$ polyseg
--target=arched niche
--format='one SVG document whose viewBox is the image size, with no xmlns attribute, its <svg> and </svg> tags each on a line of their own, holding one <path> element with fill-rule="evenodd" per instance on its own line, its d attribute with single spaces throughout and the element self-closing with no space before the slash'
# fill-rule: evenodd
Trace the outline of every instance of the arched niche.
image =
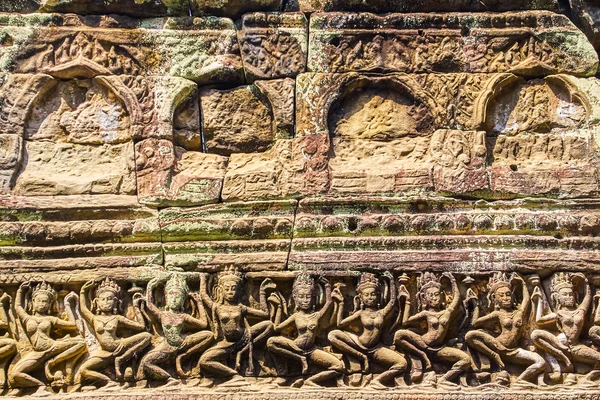
<svg viewBox="0 0 600 400">
<path fill-rule="evenodd" d="M 379 141 L 386 141 L 398 139 L 403 137 L 423 135 L 432 133 L 435 128 L 435 122 L 426 99 L 415 95 L 405 83 L 393 78 L 380 78 L 364 77 L 350 82 L 341 90 L 339 95 L 329 108 L 327 124 L 331 138 L 339 137 L 346 139 L 365 139 Z"/>
<path fill-rule="evenodd" d="M 513 76 L 497 82 L 497 86 L 488 92 L 479 104 L 483 111 L 482 120 L 482 128 L 492 136 L 504 135 L 511 136 L 523 134 L 543 134 L 564 132 L 581 127 L 588 118 L 590 107 L 586 98 L 565 77 L 553 76 L 542 79 L 525 80 Z"/>
<path fill-rule="evenodd" d="M 24 141 L 22 162 L 12 190 L 13 194 L 30 196 L 43 195 L 118 194 L 133 195 L 136 191 L 133 139 L 139 127 L 140 110 L 134 94 L 116 77 L 102 77 L 88 78 L 78 75 L 79 67 L 73 67 L 74 79 L 55 82 L 33 98 L 27 110 L 23 132 Z"/>
<path fill-rule="evenodd" d="M 435 102 L 411 87 L 409 77 L 397 75 L 384 77 L 362 76 L 348 82 L 340 88 L 336 97 L 328 109 L 327 123 L 330 143 L 329 164 L 331 179 L 330 191 L 334 194 L 375 195 L 390 195 L 411 190 L 422 190 L 431 188 L 430 166 L 427 160 L 427 153 L 431 137 L 436 128 L 435 113 Z"/>
</svg>

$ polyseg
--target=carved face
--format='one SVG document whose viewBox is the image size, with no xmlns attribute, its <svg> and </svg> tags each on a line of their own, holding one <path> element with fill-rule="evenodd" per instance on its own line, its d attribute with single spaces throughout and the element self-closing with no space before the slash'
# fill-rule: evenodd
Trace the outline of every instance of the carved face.
<svg viewBox="0 0 600 400">
<path fill-rule="evenodd" d="M 495 293 L 495 298 L 497 303 L 500 307 L 504 309 L 508 309 L 512 308 L 513 299 L 512 297 L 512 293 L 509 287 L 503 286 L 499 288 L 498 288 Z"/>
<path fill-rule="evenodd" d="M 178 310 L 182 309 L 185 301 L 185 297 L 181 291 L 177 290 L 170 290 L 165 293 L 166 303 L 166 307 L 170 310 Z"/>
<path fill-rule="evenodd" d="M 52 300 L 51 296 L 45 293 L 37 293 L 32 299 L 32 306 L 34 311 L 40 314 L 47 314 L 51 306 Z"/>
<path fill-rule="evenodd" d="M 296 292 L 294 296 L 294 300 L 296 304 L 296 307 L 300 310 L 307 310 L 312 307 L 313 293 L 311 289 L 307 287 L 300 287 Z"/>
<path fill-rule="evenodd" d="M 376 288 L 372 287 L 367 287 L 363 289 L 362 289 L 360 293 L 360 297 L 364 305 L 368 307 L 372 307 L 376 305 L 378 295 L 377 290 Z"/>
<path fill-rule="evenodd" d="M 423 301 L 425 308 L 436 308 L 440 306 L 441 302 L 441 292 L 439 288 L 433 287 L 429 287 L 425 292 L 423 296 Z"/>
<path fill-rule="evenodd" d="M 224 280 L 221 285 L 223 292 L 224 299 L 230 302 L 231 302 L 235 301 L 237 297 L 238 287 L 238 282 L 234 280 Z"/>
<path fill-rule="evenodd" d="M 104 313 L 108 313 L 112 312 L 117 300 L 113 292 L 107 291 L 102 291 L 97 296 L 96 303 L 99 310 Z"/>
<path fill-rule="evenodd" d="M 574 307 L 575 303 L 575 294 L 572 287 L 565 287 L 561 288 L 558 292 L 558 300 L 561 307 Z"/>
</svg>

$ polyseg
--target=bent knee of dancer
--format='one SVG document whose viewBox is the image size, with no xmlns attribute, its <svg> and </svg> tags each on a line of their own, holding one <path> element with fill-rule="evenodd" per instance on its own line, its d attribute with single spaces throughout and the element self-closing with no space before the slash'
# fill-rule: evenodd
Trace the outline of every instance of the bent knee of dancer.
<svg viewBox="0 0 600 400">
<path fill-rule="evenodd" d="M 476 331 L 470 331 L 466 333 L 465 338 L 465 342 L 470 346 L 476 346 L 479 342 L 483 340 L 485 333 L 482 332 L 478 330 L 474 330 Z"/>
<path fill-rule="evenodd" d="M 216 351 L 212 350 L 207 350 L 200 356 L 199 361 L 199 365 L 206 368 L 206 367 L 210 368 L 210 367 L 214 362 L 218 362 L 219 357 L 220 353 Z"/>
<path fill-rule="evenodd" d="M 404 330 L 398 330 L 394 335 L 394 340 L 393 338 L 394 343 L 397 343 L 403 340 L 407 340 L 409 336 Z"/>
<path fill-rule="evenodd" d="M 541 372 L 544 371 L 546 366 L 546 362 L 544 358 L 540 355 L 537 353 L 532 353 L 532 357 L 533 363 L 531 366 L 533 369 L 534 367 L 537 372 Z"/>
<path fill-rule="evenodd" d="M 340 334 L 343 332 L 339 330 L 332 330 L 334 331 L 330 331 L 328 335 L 328 340 L 330 341 L 334 340 L 335 341 L 339 341 L 340 339 Z"/>
<path fill-rule="evenodd" d="M 466 371 L 471 369 L 472 362 L 471 364 L 471 358 L 467 355 L 465 355 L 458 361 L 454 364 L 454 368 L 461 369 L 459 370 Z"/>
<path fill-rule="evenodd" d="M 344 362 L 341 360 L 337 360 L 337 361 L 332 363 L 330 367 L 327 369 L 332 370 L 340 373 L 344 373 L 346 372 L 346 368 Z"/>
<path fill-rule="evenodd" d="M 278 349 L 278 348 L 281 343 L 281 337 L 270 337 L 267 341 L 266 346 L 268 350 Z"/>
<path fill-rule="evenodd" d="M 398 362 L 390 367 L 389 369 L 391 370 L 398 371 L 405 371 L 407 368 L 407 362 L 405 361 L 401 362 Z"/>
<path fill-rule="evenodd" d="M 530 337 L 531 339 L 534 344 L 539 345 L 544 337 L 545 337 L 546 333 L 545 331 L 539 329 L 535 329 L 531 332 Z"/>
</svg>

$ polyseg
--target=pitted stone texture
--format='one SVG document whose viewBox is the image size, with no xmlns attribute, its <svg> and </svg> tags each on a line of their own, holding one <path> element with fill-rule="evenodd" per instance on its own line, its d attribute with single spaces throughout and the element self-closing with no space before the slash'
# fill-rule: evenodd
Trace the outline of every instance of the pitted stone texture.
<svg viewBox="0 0 600 400">
<path fill-rule="evenodd" d="M 199 137 L 198 122 L 193 123 L 193 116 L 198 116 L 196 85 L 189 81 L 176 77 L 100 76 L 89 79 L 57 80 L 46 75 L 6 74 L 0 89 L 0 115 L 4 115 L 0 128 L 4 133 L 6 145 L 0 168 L 6 172 L 3 189 L 6 194 L 12 190 L 15 194 L 37 196 L 46 195 L 109 194 L 135 195 L 136 191 L 136 156 L 134 152 L 134 141 L 150 138 L 164 138 L 171 142 L 187 131 L 196 129 Z M 179 175 L 184 176 L 194 163 L 189 156 L 182 156 L 178 165 Z M 15 93 L 13 88 L 22 84 L 30 85 Z M 189 181 L 194 178 L 180 179 L 172 182 Z M 192 107 L 191 118 L 187 110 Z"/>
<path fill-rule="evenodd" d="M 303 13 L 254 13 L 243 16 L 241 28 L 238 32 L 246 79 L 251 82 L 258 79 L 267 79 L 293 77 L 305 71 L 306 65 L 308 38 L 308 22 Z"/>
<path fill-rule="evenodd" d="M 215 271 L 232 265 L 242 270 L 249 271 L 280 270 L 284 269 L 291 241 L 295 210 L 297 205 L 295 200 L 283 201 L 231 203 L 191 208 L 170 208 L 159 211 L 167 266 L 193 271 Z"/>
<path fill-rule="evenodd" d="M 598 83 L 594 78 L 576 78 L 565 75 L 553 75 L 541 80 L 528 81 L 511 74 L 405 74 L 371 75 L 349 74 L 302 74 L 297 81 L 297 135 L 321 135 L 330 138 L 330 149 L 326 160 L 330 178 L 328 193 L 341 195 L 345 194 L 390 195 L 394 193 L 415 193 L 432 190 L 441 193 L 470 193 L 487 198 L 499 198 L 531 195 L 537 193 L 559 197 L 594 196 L 598 191 L 597 167 L 598 101 L 595 92 Z"/>
<path fill-rule="evenodd" d="M 284 198 L 294 196 L 302 197 L 327 192 L 330 184 L 330 172 L 328 166 L 329 138 L 325 135 L 310 135 L 297 138 L 277 141 L 273 147 L 265 152 L 254 154 L 234 154 L 230 157 L 224 182 L 222 197 L 224 201 Z"/>
<path fill-rule="evenodd" d="M 219 16 L 237 18 L 243 13 L 255 11 L 280 11 L 282 7 L 282 0 L 160 0 L 150 1 L 128 0 L 113 0 L 109 1 L 97 0 L 4 0 L 0 5 L 0 12 L 28 13 L 33 12 L 49 12 L 72 13 L 83 15 L 108 14 L 118 14 L 139 17 L 188 16 L 193 11 L 194 15 Z"/>
<path fill-rule="evenodd" d="M 571 10 L 573 18 L 576 24 L 587 36 L 596 49 L 596 50 L 600 50 L 600 2 L 593 0 L 570 0 Z"/>
<path fill-rule="evenodd" d="M 117 14 L 134 16 L 139 17 L 151 17 L 171 15 L 177 15 L 184 16 L 188 14 L 188 0 L 160 0 L 149 2 L 146 1 L 142 2 L 134 0 L 112 0 L 109 2 L 101 0 L 30 0 L 21 1 L 11 0 L 7 0 L 0 4 L 0 11 L 9 12 L 39 12 L 48 13 L 52 12 L 67 13 L 72 13 L 84 15 L 107 14 Z"/>
<path fill-rule="evenodd" d="M 85 77 L 120 74 L 177 76 L 187 78 L 203 84 L 217 82 L 243 82 L 243 69 L 235 30 L 232 20 L 221 18 L 162 18 L 142 20 L 118 16 L 80 16 L 57 14 L 14 15 L 7 14 L 0 16 L 0 41 L 6 45 L 0 46 L 0 71 L 35 73 L 47 73 L 58 78 Z"/>
<path fill-rule="evenodd" d="M 590 199 L 565 201 L 533 199 L 488 202 L 462 200 L 421 195 L 412 197 L 331 197 L 307 198 L 300 201 L 294 224 L 294 235 L 288 268 L 294 270 L 311 270 L 341 275 L 360 266 L 377 270 L 420 271 L 423 265 L 434 265 L 438 271 L 454 270 L 463 272 L 519 269 L 536 273 L 568 267 L 580 271 L 596 270 L 598 240 L 589 236 L 599 232 L 598 203 Z"/>
<path fill-rule="evenodd" d="M 90 279 L 110 276 L 119 280 L 149 273 L 142 271 L 162 263 L 162 251 L 160 243 L 160 229 L 157 211 L 139 205 L 135 196 L 111 195 L 75 195 L 71 196 L 38 196 L 32 197 L 0 196 L 0 246 L 0 281 L 7 283 L 21 282 L 26 279 L 44 279 L 55 282 L 83 282 Z"/>
<path fill-rule="evenodd" d="M 194 15 L 213 15 L 230 17 L 235 19 L 245 13 L 259 11 L 281 11 L 284 1 L 282 0 L 189 0 Z"/>
<path fill-rule="evenodd" d="M 408 0 L 371 0 L 367 1 L 359 0 L 297 0 L 300 10 L 305 12 L 328 11 L 362 11 L 379 13 L 396 12 L 425 12 L 458 11 L 504 11 L 537 9 L 558 10 L 558 2 L 555 0 L 544 0 L 540 1 L 532 0 L 493 0 L 484 2 L 471 0 L 436 1 L 434 0 L 414 1 Z"/>
<path fill-rule="evenodd" d="M 244 153 L 263 152 L 270 148 L 278 138 L 286 138 L 291 137 L 293 133 L 294 81 L 290 79 L 269 81 L 258 81 L 251 85 L 228 90 L 210 89 L 203 89 L 200 94 L 200 101 L 202 117 L 202 129 L 204 140 L 204 146 L 207 152 L 228 155 L 236 153 Z"/>
<path fill-rule="evenodd" d="M 135 149 L 136 153 L 137 191 L 141 203 L 158 206 L 163 205 L 188 205 L 214 203 L 219 200 L 227 159 L 222 156 L 194 151 L 187 151 L 183 148 L 174 145 L 172 141 L 165 139 L 150 138 L 137 142 Z"/>
<path fill-rule="evenodd" d="M 388 71 L 415 72 L 470 72 L 477 73 L 508 72 L 528 76 L 536 76 L 555 73 L 565 73 L 583 76 L 594 76 L 598 66 L 598 58 L 593 48 L 582 33 L 565 16 L 548 12 L 525 12 L 500 14 L 394 14 L 382 16 L 366 13 L 319 13 L 311 16 L 310 27 L 308 69 L 313 72 Z"/>
</svg>

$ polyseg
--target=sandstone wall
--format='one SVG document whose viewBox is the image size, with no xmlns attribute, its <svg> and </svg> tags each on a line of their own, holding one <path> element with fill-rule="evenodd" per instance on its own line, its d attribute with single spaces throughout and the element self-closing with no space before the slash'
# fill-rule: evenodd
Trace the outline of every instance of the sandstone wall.
<svg viewBox="0 0 600 400">
<path fill-rule="evenodd" d="M 52 395 L 76 398 L 301 398 L 488 398 L 513 398 L 525 389 L 532 398 L 594 398 L 600 386 L 600 157 L 600 85 L 598 67 L 600 4 L 591 0 L 428 1 L 363 0 L 0 0 L 0 331 L 0 384 L 4 396 Z"/>
</svg>

